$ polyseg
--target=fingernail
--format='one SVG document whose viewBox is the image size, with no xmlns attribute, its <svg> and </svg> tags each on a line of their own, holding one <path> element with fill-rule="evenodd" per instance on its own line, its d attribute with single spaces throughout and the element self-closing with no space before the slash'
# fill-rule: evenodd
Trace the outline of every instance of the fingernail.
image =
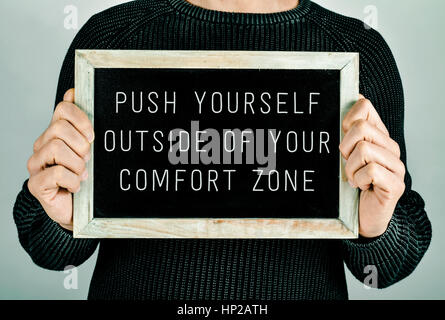
<svg viewBox="0 0 445 320">
<path fill-rule="evenodd" d="M 81 178 L 81 180 L 84 181 L 88 178 L 88 171 L 86 170 L 82 173 Z"/>
<path fill-rule="evenodd" d="M 356 188 L 356 187 L 351 180 L 348 180 L 348 182 L 352 188 Z"/>
<path fill-rule="evenodd" d="M 85 162 L 88 162 L 91 158 L 91 154 L 89 151 L 84 157 Z"/>
<path fill-rule="evenodd" d="M 94 133 L 89 132 L 88 134 L 87 132 L 87 138 L 90 144 L 91 143 L 94 141 Z"/>
</svg>

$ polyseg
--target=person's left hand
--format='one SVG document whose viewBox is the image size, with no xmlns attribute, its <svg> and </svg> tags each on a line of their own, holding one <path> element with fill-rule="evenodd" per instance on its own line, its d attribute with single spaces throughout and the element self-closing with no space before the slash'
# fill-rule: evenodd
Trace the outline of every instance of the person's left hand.
<svg viewBox="0 0 445 320">
<path fill-rule="evenodd" d="M 369 238 L 377 237 L 386 231 L 396 206 L 405 189 L 404 179 L 405 167 L 400 158 L 400 147 L 390 136 L 388 131 L 371 102 L 361 95 L 359 99 L 345 117 L 342 123 L 342 128 L 345 135 L 339 147 L 342 155 L 346 161 L 345 172 L 351 186 L 360 188 L 359 221 L 359 232 L 361 236 Z"/>
</svg>

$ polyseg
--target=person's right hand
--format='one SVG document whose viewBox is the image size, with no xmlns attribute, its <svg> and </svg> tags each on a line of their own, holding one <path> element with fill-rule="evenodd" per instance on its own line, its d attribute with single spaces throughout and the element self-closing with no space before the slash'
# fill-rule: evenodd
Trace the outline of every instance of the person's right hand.
<svg viewBox="0 0 445 320">
<path fill-rule="evenodd" d="M 94 139 L 93 127 L 86 114 L 74 104 L 74 89 L 70 89 L 65 94 L 62 102 L 57 105 L 49 127 L 43 133 L 34 143 L 34 152 L 28 161 L 27 166 L 30 176 L 28 183 L 28 188 L 31 193 L 40 203 L 50 218 L 66 229 L 73 230 L 72 215 L 73 209 L 72 194 L 80 191 L 80 182 L 87 179 L 88 175 L 86 163 L 90 158 L 90 144 Z"/>
</svg>

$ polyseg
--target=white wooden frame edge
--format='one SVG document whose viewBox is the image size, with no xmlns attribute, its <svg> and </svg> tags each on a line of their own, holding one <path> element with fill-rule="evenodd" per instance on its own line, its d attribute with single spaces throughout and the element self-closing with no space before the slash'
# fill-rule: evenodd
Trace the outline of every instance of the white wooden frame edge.
<svg viewBox="0 0 445 320">
<path fill-rule="evenodd" d="M 316 219 L 306 218 L 302 219 L 226 218 L 187 218 L 181 219 L 165 218 L 93 218 L 94 142 L 91 151 L 92 156 L 87 165 L 89 177 L 82 185 L 81 191 L 74 195 L 74 238 L 81 238 L 343 238 L 358 238 L 358 207 L 359 203 L 358 190 L 351 188 L 345 179 L 344 162 L 339 156 L 340 176 L 339 210 L 340 214 L 338 219 Z M 250 69 L 285 69 L 340 70 L 340 103 L 341 107 L 340 128 L 342 119 L 358 98 L 359 88 L 359 53 L 315 52 L 237 51 L 114 50 L 75 50 L 75 102 L 86 113 L 94 124 L 94 69 L 99 68 L 227 68 Z"/>
</svg>

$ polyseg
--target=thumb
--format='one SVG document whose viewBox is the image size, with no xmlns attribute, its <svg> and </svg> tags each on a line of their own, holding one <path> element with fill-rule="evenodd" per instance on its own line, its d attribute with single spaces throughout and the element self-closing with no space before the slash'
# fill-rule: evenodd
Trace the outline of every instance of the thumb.
<svg viewBox="0 0 445 320">
<path fill-rule="evenodd" d="M 65 94 L 64 93 L 63 101 L 67 102 L 74 103 L 74 98 L 75 94 L 74 96 L 75 91 L 74 88 L 70 88 L 72 89 L 67 90 Z"/>
</svg>

